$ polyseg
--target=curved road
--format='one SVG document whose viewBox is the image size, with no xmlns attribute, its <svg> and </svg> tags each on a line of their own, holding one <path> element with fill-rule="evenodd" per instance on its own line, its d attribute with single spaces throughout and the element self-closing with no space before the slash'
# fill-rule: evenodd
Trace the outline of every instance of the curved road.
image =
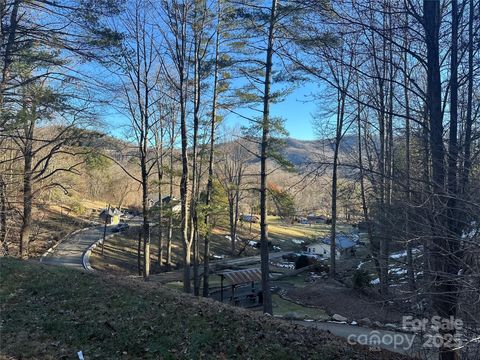
<svg viewBox="0 0 480 360">
<path fill-rule="evenodd" d="M 348 339 L 359 339 L 360 335 L 369 342 L 367 343 L 362 343 L 373 347 L 377 346 L 390 351 L 419 357 L 423 359 L 435 358 L 431 354 L 427 355 L 421 351 L 422 347 L 421 341 L 413 335 L 404 333 L 384 330 L 376 330 L 362 327 L 339 323 L 293 321 L 300 325 L 328 331 L 335 335 Z M 103 237 L 103 226 L 99 225 L 90 228 L 84 229 L 66 238 L 55 247 L 50 250 L 42 257 L 40 261 L 45 264 L 66 266 L 83 270 L 83 256 L 90 246 Z M 238 259 L 226 259 L 216 262 L 225 265 L 243 265 L 254 262 L 259 260 L 259 256 L 255 256 Z M 375 341 L 378 337 L 373 336 L 374 332 L 382 339 L 386 339 L 395 338 L 399 345 L 384 343 L 376 344 Z M 111 227 L 107 227 L 107 235 L 112 233 Z M 281 256 L 281 253 L 276 253 L 273 257 Z"/>
<path fill-rule="evenodd" d="M 52 265 L 61 265 L 80 269 L 84 269 L 83 262 L 83 255 L 88 248 L 94 243 L 103 237 L 103 226 L 97 226 L 85 229 L 67 237 L 53 249 L 44 255 L 40 260 L 42 263 Z M 107 235 L 111 233 L 111 228 L 107 227 Z"/>
</svg>

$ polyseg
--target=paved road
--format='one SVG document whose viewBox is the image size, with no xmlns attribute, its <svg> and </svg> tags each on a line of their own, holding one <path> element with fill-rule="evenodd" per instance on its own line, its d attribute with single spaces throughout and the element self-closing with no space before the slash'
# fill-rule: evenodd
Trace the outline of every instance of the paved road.
<svg viewBox="0 0 480 360">
<path fill-rule="evenodd" d="M 41 263 L 52 265 L 61 265 L 79 269 L 83 269 L 83 264 L 82 260 L 84 252 L 96 241 L 103 237 L 103 226 L 96 226 L 79 232 L 61 242 L 56 248 L 41 259 Z M 107 227 L 107 235 L 111 233 L 111 229 Z"/>
<path fill-rule="evenodd" d="M 411 355 L 416 355 L 423 359 L 433 359 L 435 355 L 430 354 L 426 355 L 422 350 L 420 338 L 413 338 L 415 335 L 383 330 L 375 330 L 367 328 L 345 324 L 336 323 L 295 321 L 297 324 L 329 331 L 333 334 L 348 339 L 362 339 L 360 343 L 372 346 L 378 346 L 390 351 Z M 103 237 L 103 226 L 96 226 L 81 231 L 69 237 L 63 241 L 51 252 L 42 258 L 42 262 L 46 264 L 67 266 L 72 268 L 83 269 L 83 254 L 93 243 Z M 229 259 L 221 260 L 214 263 L 225 265 L 244 265 L 259 262 L 260 256 L 253 256 L 236 259 Z M 284 253 L 271 253 L 269 258 L 276 258 L 281 257 Z M 389 341 L 384 341 L 379 344 L 375 342 L 378 338 Z M 107 235 L 111 233 L 111 228 L 107 228 Z M 390 343 L 389 339 L 396 339 L 395 342 Z"/>
</svg>

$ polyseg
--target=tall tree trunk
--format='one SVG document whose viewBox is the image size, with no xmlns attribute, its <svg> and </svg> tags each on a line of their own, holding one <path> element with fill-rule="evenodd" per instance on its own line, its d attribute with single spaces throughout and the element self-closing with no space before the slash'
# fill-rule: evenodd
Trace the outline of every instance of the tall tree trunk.
<svg viewBox="0 0 480 360">
<path fill-rule="evenodd" d="M 0 175 L 0 236 L 1 250 L 3 255 L 8 255 L 9 251 L 7 241 L 7 189 L 5 180 L 2 173 Z"/>
<path fill-rule="evenodd" d="M 142 276 L 143 272 L 142 261 L 142 232 L 139 232 L 138 235 L 137 254 L 137 259 L 138 275 L 141 276 Z"/>
<path fill-rule="evenodd" d="M 231 254 L 233 257 L 235 254 L 235 242 L 236 238 L 235 219 L 235 197 L 234 192 L 233 192 L 228 195 L 229 197 L 228 201 L 229 205 L 229 218 L 230 240 L 231 244 L 230 248 Z"/>
<path fill-rule="evenodd" d="M 210 224 L 210 211 L 211 199 L 213 191 L 213 168 L 214 160 L 215 134 L 217 110 L 218 84 L 218 73 L 219 49 L 221 25 L 220 17 L 221 13 L 221 0 L 217 0 L 217 24 L 215 42 L 214 76 L 212 107 L 210 127 L 210 141 L 208 167 L 208 178 L 206 196 L 206 200 L 205 200 L 207 211 L 205 218 L 206 233 L 204 240 L 203 289 L 202 295 L 205 297 L 209 297 L 209 274 L 210 244 L 211 231 Z"/>
<path fill-rule="evenodd" d="M 166 261 L 167 269 L 170 270 L 172 263 L 172 249 L 173 227 L 173 215 L 174 217 L 173 208 L 173 176 L 174 170 L 173 166 L 174 157 L 173 155 L 175 138 L 174 134 L 175 128 L 175 123 L 172 118 L 171 126 L 169 150 L 170 165 L 169 184 L 170 209 L 168 221 L 167 236 L 166 257 Z"/>
<path fill-rule="evenodd" d="M 182 164 L 182 172 L 180 186 L 181 209 L 180 216 L 180 224 L 181 236 L 183 247 L 183 256 L 184 268 L 183 272 L 184 292 L 191 293 L 190 274 L 190 256 L 191 258 L 190 250 L 191 244 L 188 237 L 188 228 L 187 224 L 188 220 L 188 192 L 188 173 L 187 134 L 185 112 L 184 106 L 181 104 L 181 120 Z"/>
<path fill-rule="evenodd" d="M 365 184 L 365 177 L 363 165 L 362 133 L 361 118 L 360 104 L 358 104 L 357 117 L 357 122 L 358 126 L 357 133 L 358 158 L 360 181 L 360 190 L 362 205 L 362 209 L 364 220 L 367 225 L 367 233 L 369 241 L 371 251 L 377 272 L 378 274 L 380 271 L 379 269 L 378 254 L 377 250 L 374 245 L 374 239 L 372 226 L 371 221 L 368 210 L 366 195 Z"/>
<path fill-rule="evenodd" d="M 197 166 L 198 150 L 197 152 L 199 122 L 199 118 L 201 90 L 200 61 L 200 48 L 198 30 L 195 31 L 194 68 L 194 110 L 192 155 L 191 180 L 190 218 L 190 241 L 193 245 L 193 271 L 194 295 L 199 296 L 199 280 L 198 263 L 197 228 L 196 230 L 197 222 L 197 188 L 198 184 L 197 173 Z"/>
<path fill-rule="evenodd" d="M 389 155 L 388 140 L 389 116 L 386 111 L 387 101 L 387 93 L 386 86 L 383 79 L 387 79 L 387 66 L 385 56 L 387 45 L 387 36 L 383 37 L 382 52 L 383 54 L 382 59 L 383 63 L 382 68 L 382 80 L 380 80 L 380 94 L 381 108 L 379 121 L 380 131 L 380 172 L 381 176 L 380 197 L 380 220 L 381 224 L 380 245 L 380 290 L 383 295 L 387 295 L 389 286 L 388 271 L 388 234 L 387 218 L 386 214 L 389 195 L 389 191 L 388 187 L 389 181 L 388 175 Z M 383 30 L 386 31 L 386 17 L 384 14 Z"/>
<path fill-rule="evenodd" d="M 268 234 L 267 211 L 267 160 L 269 148 L 270 136 L 270 96 L 271 81 L 274 35 L 274 31 L 276 19 L 277 0 L 272 0 L 270 17 L 269 22 L 268 41 L 266 57 L 266 63 L 264 85 L 263 108 L 262 134 L 261 151 L 261 155 L 260 159 L 261 165 L 260 188 L 260 233 L 261 255 L 262 288 L 263 296 L 263 313 L 273 314 L 272 301 L 269 277 L 269 257 Z"/>
<path fill-rule="evenodd" d="M 242 178 L 242 166 L 240 166 L 237 177 L 237 184 L 235 192 L 235 203 L 234 210 L 233 229 L 233 233 L 235 237 L 232 240 L 232 248 L 234 252 L 236 247 L 237 233 L 238 221 L 239 211 L 240 193 L 240 189 Z"/>
<path fill-rule="evenodd" d="M 330 238 L 331 242 L 330 249 L 330 276 L 334 278 L 336 275 L 336 235 L 337 213 L 337 182 L 338 164 L 339 150 L 342 137 L 344 112 L 345 108 L 345 95 L 343 89 L 339 91 L 338 97 L 337 114 L 335 143 L 333 163 L 332 184 L 331 214 L 332 218 L 330 233 Z"/>
<path fill-rule="evenodd" d="M 189 216 L 188 187 L 189 176 L 188 153 L 187 111 L 186 107 L 188 91 L 187 92 L 188 78 L 188 72 L 186 68 L 187 64 L 187 27 L 188 7 L 184 5 L 180 10 L 181 12 L 181 28 L 180 33 L 176 39 L 176 49 L 178 68 L 179 82 L 178 86 L 179 90 L 180 120 L 181 154 L 182 170 L 180 184 L 180 202 L 181 206 L 180 215 L 180 230 L 183 249 L 183 261 L 184 265 L 183 272 L 183 288 L 186 293 L 191 293 L 191 278 L 190 274 L 191 254 L 191 244 L 188 231 Z"/>
<path fill-rule="evenodd" d="M 456 205 L 457 189 L 457 172 L 458 150 L 457 142 L 458 130 L 458 0 L 452 0 L 451 4 L 452 8 L 451 14 L 452 20 L 451 60 L 450 69 L 451 74 L 450 83 L 450 113 L 449 136 L 448 159 L 448 210 L 447 219 L 449 234 L 446 236 L 453 237 L 458 236 L 457 231 L 458 228 L 455 209 Z"/>
<path fill-rule="evenodd" d="M 155 134 L 156 138 L 157 152 L 157 161 L 158 199 L 159 199 L 158 206 L 158 261 L 160 268 L 163 266 L 163 210 L 162 190 L 163 172 L 163 130 L 164 129 L 160 128 L 160 136 L 158 136 L 158 128 Z M 162 126 L 160 123 L 160 127 Z"/>
<path fill-rule="evenodd" d="M 142 191 L 142 205 L 143 227 L 144 254 L 143 266 L 144 264 L 143 275 L 145 280 L 148 280 L 150 272 L 150 228 L 148 214 L 149 210 L 148 203 L 148 175 L 146 165 L 146 152 L 145 155 L 142 155 L 141 163 Z"/>
<path fill-rule="evenodd" d="M 474 67 L 473 61 L 474 51 L 474 29 L 473 29 L 475 5 L 473 0 L 469 0 L 468 44 L 468 69 L 467 80 L 468 78 L 467 87 L 467 103 L 465 125 L 464 155 L 461 190 L 463 195 L 465 193 L 468 185 L 471 166 L 471 154 L 472 134 L 473 118 L 472 114 L 473 106 L 473 89 Z"/>
<path fill-rule="evenodd" d="M 20 236 L 20 254 L 21 258 L 28 258 L 29 252 L 29 245 L 31 229 L 32 215 L 32 172 L 31 174 L 32 166 L 32 156 L 31 152 L 25 153 L 24 164 L 23 189 L 23 216 L 21 229 Z"/>
<path fill-rule="evenodd" d="M 454 256 L 449 248 L 451 244 L 445 235 L 445 216 L 448 211 L 448 201 L 445 201 L 445 193 L 444 189 L 445 173 L 443 138 L 443 125 L 440 60 L 439 47 L 439 34 L 441 21 L 440 2 L 424 0 L 423 4 L 424 16 L 425 37 L 427 50 L 427 104 L 430 128 L 430 143 L 432 167 L 433 194 L 432 198 L 433 204 L 432 208 L 435 212 L 433 216 L 432 239 L 432 247 L 430 251 L 433 281 L 432 305 L 437 314 L 443 318 L 448 318 L 456 315 L 456 286 L 454 277 L 457 272 L 455 272 L 456 262 L 452 261 Z M 444 360 L 456 359 L 456 351 L 443 345 L 440 349 L 440 358 Z M 450 330 L 448 335 L 453 335 Z"/>
<path fill-rule="evenodd" d="M 24 159 L 23 178 L 23 215 L 22 224 L 20 232 L 20 258 L 28 258 L 29 254 L 29 246 L 32 218 L 32 199 L 33 195 L 32 190 L 32 163 L 34 154 L 33 149 L 33 139 L 36 117 L 36 109 L 32 107 L 32 120 L 25 124 L 24 129 L 24 136 L 25 134 L 23 154 Z"/>
<path fill-rule="evenodd" d="M 415 292 L 415 279 L 413 255 L 413 240 L 411 234 L 410 211 L 410 207 L 412 204 L 411 177 L 411 144 L 410 108 L 408 92 L 407 86 L 405 86 L 405 95 L 406 117 L 405 131 L 406 131 L 405 139 L 406 157 L 406 180 L 407 202 L 405 212 L 405 233 L 406 241 L 407 263 L 407 273 L 409 288 L 410 291 Z M 408 85 L 408 79 L 404 84 Z"/>
<path fill-rule="evenodd" d="M 180 83 L 181 90 L 180 99 L 180 122 L 181 144 L 181 149 L 182 171 L 180 186 L 180 197 L 181 203 L 180 222 L 181 238 L 183 246 L 183 258 L 184 266 L 183 273 L 184 291 L 190 294 L 191 290 L 190 277 L 191 249 L 191 245 L 188 234 L 188 194 L 188 178 L 189 174 L 188 163 L 188 144 L 187 133 L 186 114 L 184 94 L 184 89 L 185 85 L 183 80 L 183 76 L 181 76 Z"/>
<path fill-rule="evenodd" d="M 214 80 L 214 85 L 211 122 L 210 127 L 210 145 L 209 150 L 208 173 L 208 178 L 206 196 L 205 204 L 206 204 L 207 211 L 204 222 L 205 222 L 206 230 L 204 241 L 203 287 L 203 291 L 202 295 L 205 297 L 209 297 L 209 269 L 210 247 L 210 239 L 211 235 L 210 222 L 210 208 L 213 189 L 213 174 L 214 152 L 215 137 L 216 117 L 217 88 L 218 78 L 218 26 L 217 28 L 216 53 L 215 61 Z"/>
<path fill-rule="evenodd" d="M 193 232 L 193 240 L 192 244 L 194 249 L 193 254 L 193 264 L 194 262 L 193 271 L 194 269 L 193 275 L 194 293 L 195 297 L 200 295 L 200 283 L 199 264 L 200 266 L 199 253 L 200 249 L 199 248 L 199 239 L 197 218 L 195 216 L 194 220 L 193 227 L 194 234 Z"/>
<path fill-rule="evenodd" d="M 408 71 L 408 53 L 406 49 L 403 53 L 404 90 L 405 108 L 405 113 L 406 117 L 405 128 L 406 176 L 406 181 L 407 203 L 405 209 L 405 234 L 406 242 L 407 264 L 407 274 L 409 289 L 412 293 L 415 291 L 415 279 L 413 255 L 412 249 L 413 245 L 412 242 L 410 218 L 410 206 L 412 206 L 411 177 L 411 138 L 410 111 L 409 82 Z M 408 16 L 406 14 L 405 23 L 404 48 L 408 49 L 409 44 L 408 21 Z"/>
</svg>

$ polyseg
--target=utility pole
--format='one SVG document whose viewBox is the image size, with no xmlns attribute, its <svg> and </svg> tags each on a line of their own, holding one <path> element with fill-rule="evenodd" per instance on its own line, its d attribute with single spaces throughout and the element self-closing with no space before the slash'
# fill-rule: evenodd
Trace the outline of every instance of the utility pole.
<svg viewBox="0 0 480 360">
<path fill-rule="evenodd" d="M 107 210 L 105 216 L 104 229 L 103 234 L 102 247 L 101 254 L 103 258 L 104 256 L 104 247 L 106 235 L 107 223 L 108 217 L 110 210 L 110 204 L 108 204 Z"/>
</svg>

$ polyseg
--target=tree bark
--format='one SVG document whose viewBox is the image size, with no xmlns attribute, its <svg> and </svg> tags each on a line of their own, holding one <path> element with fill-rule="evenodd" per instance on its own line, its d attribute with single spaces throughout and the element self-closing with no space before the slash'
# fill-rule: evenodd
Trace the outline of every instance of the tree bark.
<svg viewBox="0 0 480 360">
<path fill-rule="evenodd" d="M 362 135 L 361 116 L 360 107 L 357 114 L 357 119 L 358 127 L 357 131 L 358 151 L 359 175 L 360 175 L 360 187 L 362 206 L 362 210 L 365 221 L 367 225 L 367 233 L 369 241 L 371 251 L 377 272 L 378 273 L 380 272 L 379 267 L 378 256 L 378 252 L 374 245 L 373 229 L 372 229 L 370 216 L 369 215 L 366 196 L 365 183 L 365 175 L 363 165 Z M 360 104 L 357 105 L 359 108 Z"/>
<path fill-rule="evenodd" d="M 172 249 L 173 227 L 173 215 L 174 217 L 173 208 L 173 175 L 174 169 L 173 165 L 174 157 L 173 155 L 175 138 L 174 134 L 175 130 L 175 123 L 172 118 L 171 124 L 170 135 L 169 153 L 170 163 L 169 186 L 170 210 L 168 220 L 167 238 L 166 253 L 166 260 L 167 270 L 170 270 L 172 263 Z"/>
<path fill-rule="evenodd" d="M 266 53 L 266 63 L 264 85 L 263 108 L 262 134 L 261 151 L 261 155 L 260 159 L 261 165 L 260 188 L 260 233 L 261 255 L 262 288 L 263 296 L 263 313 L 273 314 L 272 301 L 269 277 L 269 257 L 268 234 L 267 211 L 267 162 L 270 138 L 270 96 L 271 81 L 274 35 L 274 31 L 276 19 L 277 0 L 272 0 L 271 5 L 269 23 L 267 52 Z"/>
<path fill-rule="evenodd" d="M 3 174 L 0 174 L 0 241 L 3 255 L 8 255 L 9 253 L 7 241 L 7 192 L 6 183 L 4 179 Z"/>
<path fill-rule="evenodd" d="M 194 96 L 193 133 L 192 156 L 191 179 L 190 219 L 190 242 L 193 246 L 193 275 L 194 295 L 199 296 L 199 265 L 197 227 L 197 189 L 199 184 L 199 180 L 197 176 L 197 164 L 198 156 L 197 152 L 199 121 L 199 117 L 201 93 L 200 57 L 200 44 L 201 38 L 197 30 L 195 30 L 194 49 Z M 195 28 L 197 29 L 198 26 L 197 19 L 195 19 Z M 194 13 L 198 13 L 196 9 Z"/>
<path fill-rule="evenodd" d="M 452 0 L 451 5 L 452 30 L 451 51 L 451 58 L 450 71 L 451 75 L 450 82 L 450 113 L 449 136 L 448 159 L 448 208 L 447 221 L 449 234 L 446 236 L 459 236 L 458 231 L 458 227 L 455 210 L 457 193 L 457 172 L 458 150 L 457 140 L 458 132 L 458 0 Z"/>
<path fill-rule="evenodd" d="M 424 14 L 423 18 L 427 51 L 427 105 L 430 129 L 430 148 L 431 152 L 433 191 L 432 197 L 434 214 L 432 214 L 432 239 L 430 252 L 433 280 L 431 300 L 434 309 L 441 318 L 448 318 L 456 315 L 456 287 L 454 278 L 456 274 L 455 269 L 455 263 L 452 258 L 452 253 L 449 248 L 449 242 L 445 233 L 445 216 L 448 211 L 448 203 L 445 199 L 444 185 L 445 179 L 445 172 L 443 138 L 443 126 L 442 101 L 440 68 L 439 37 L 441 18 L 439 1 L 424 0 L 423 5 Z M 440 349 L 440 358 L 444 360 L 456 359 L 456 351 L 443 345 Z"/>
<path fill-rule="evenodd" d="M 336 132 L 334 154 L 333 162 L 332 185 L 331 213 L 332 219 L 330 233 L 330 238 L 331 242 L 330 247 L 330 276 L 335 279 L 336 273 L 336 234 L 337 212 L 337 181 L 339 149 L 342 137 L 345 106 L 345 95 L 343 89 L 339 89 L 338 92 L 337 120 L 336 125 Z"/>
<path fill-rule="evenodd" d="M 158 134 L 158 128 L 155 134 L 156 139 L 157 161 L 158 200 L 159 198 L 158 206 L 158 261 L 160 268 L 163 266 L 163 207 L 162 192 L 163 170 L 163 133 L 162 124 L 160 124 L 160 134 Z"/>
<path fill-rule="evenodd" d="M 410 217 L 410 207 L 412 204 L 411 177 L 411 144 L 410 105 L 409 88 L 408 67 L 408 52 L 404 50 L 403 55 L 404 86 L 405 112 L 406 117 L 405 122 L 405 136 L 406 168 L 406 182 L 407 202 L 405 210 L 405 234 L 406 242 L 407 264 L 407 274 L 409 289 L 413 294 L 415 290 L 415 282 L 414 263 L 413 259 L 411 230 Z M 406 15 L 405 22 L 404 49 L 408 49 L 409 44 L 408 21 L 408 15 Z"/>
<path fill-rule="evenodd" d="M 143 272 L 142 261 L 142 232 L 139 232 L 138 235 L 137 257 L 138 275 L 140 276 L 142 276 Z"/>
<path fill-rule="evenodd" d="M 187 133 L 186 114 L 184 94 L 181 90 L 180 101 L 180 116 L 181 148 L 182 172 L 180 186 L 181 210 L 180 217 L 181 221 L 180 226 L 181 234 L 181 238 L 183 246 L 183 257 L 184 267 L 183 274 L 184 290 L 187 294 L 191 292 L 190 275 L 190 250 L 191 244 L 188 235 L 188 228 L 187 224 L 188 220 L 188 176 L 189 172 L 188 165 L 188 144 Z M 183 90 L 184 86 L 183 76 L 181 76 L 180 85 Z"/>
<path fill-rule="evenodd" d="M 236 237 L 235 216 L 235 203 L 236 205 L 235 197 L 234 193 L 230 194 L 229 195 L 229 222 L 231 247 L 230 251 L 232 256 L 235 256 L 235 246 Z"/>
<path fill-rule="evenodd" d="M 148 214 L 149 210 L 148 203 L 148 175 L 146 167 L 146 159 L 144 155 L 142 155 L 141 162 L 142 186 L 142 204 L 143 226 L 144 254 L 144 258 L 143 265 L 144 265 L 143 274 L 145 280 L 148 280 L 150 272 L 150 228 Z"/>
<path fill-rule="evenodd" d="M 208 178 L 206 196 L 206 200 L 205 200 L 207 211 L 205 218 L 206 233 L 204 240 L 203 289 L 203 297 L 209 297 L 209 274 L 210 244 L 211 231 L 210 226 L 210 211 L 211 198 L 213 190 L 213 174 L 214 154 L 215 136 L 218 87 L 218 72 L 220 28 L 220 19 L 217 19 L 217 25 L 215 47 L 214 72 L 213 94 L 212 105 L 212 110 L 210 128 L 210 143 L 209 150 L 208 173 Z M 220 10 L 220 0 L 218 0 L 217 16 L 219 17 L 221 13 Z"/>
<path fill-rule="evenodd" d="M 35 106 L 33 105 L 31 114 L 32 120 L 28 121 L 24 126 L 24 137 L 25 135 L 23 153 L 24 160 L 23 177 L 23 213 L 22 224 L 20 232 L 20 257 L 25 260 L 29 255 L 29 246 L 31 229 L 32 215 L 32 199 L 33 195 L 32 190 L 32 163 L 34 154 L 33 149 L 33 139 L 36 117 L 37 116 Z"/>
<path fill-rule="evenodd" d="M 475 5 L 473 0 L 469 0 L 468 44 L 468 72 L 467 77 L 468 81 L 467 86 L 467 103 L 465 125 L 464 155 L 461 190 L 463 194 L 465 193 L 468 185 L 472 159 L 471 158 L 472 137 L 473 115 L 472 117 L 473 103 L 473 89 L 474 67 L 473 61 L 474 53 L 474 29 L 473 29 Z"/>
</svg>

